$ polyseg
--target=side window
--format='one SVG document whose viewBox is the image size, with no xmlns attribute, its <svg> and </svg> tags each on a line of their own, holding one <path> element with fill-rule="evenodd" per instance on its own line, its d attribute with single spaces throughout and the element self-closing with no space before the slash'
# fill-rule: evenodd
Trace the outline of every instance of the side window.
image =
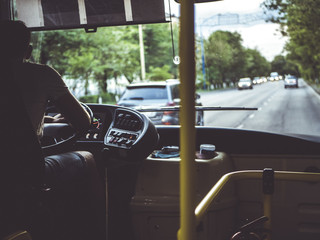
<svg viewBox="0 0 320 240">
<path fill-rule="evenodd" d="M 179 93 L 179 85 L 172 85 L 171 87 L 172 95 L 172 99 L 180 98 Z"/>
</svg>

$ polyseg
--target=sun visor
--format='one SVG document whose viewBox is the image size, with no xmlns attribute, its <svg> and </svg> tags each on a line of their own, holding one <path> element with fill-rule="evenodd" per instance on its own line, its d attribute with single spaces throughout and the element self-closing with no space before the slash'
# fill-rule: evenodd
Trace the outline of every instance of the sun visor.
<svg viewBox="0 0 320 240">
<path fill-rule="evenodd" d="M 167 8 L 168 0 L 82 0 L 15 0 L 14 8 L 15 18 L 24 21 L 28 27 L 34 30 L 56 29 L 79 28 L 79 27 L 86 28 L 101 26 L 127 25 L 136 24 L 159 23 L 168 21 L 169 14 L 166 10 Z"/>
</svg>

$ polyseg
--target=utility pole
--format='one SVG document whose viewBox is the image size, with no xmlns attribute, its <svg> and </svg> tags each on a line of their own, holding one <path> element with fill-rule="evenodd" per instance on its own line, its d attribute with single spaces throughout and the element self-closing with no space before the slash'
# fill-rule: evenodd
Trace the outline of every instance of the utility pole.
<svg viewBox="0 0 320 240">
<path fill-rule="evenodd" d="M 143 25 L 139 24 L 139 38 L 140 52 L 140 56 L 141 72 L 141 80 L 144 81 L 145 81 L 146 77 L 145 62 L 144 50 L 143 35 L 143 31 L 142 26 Z"/>
</svg>

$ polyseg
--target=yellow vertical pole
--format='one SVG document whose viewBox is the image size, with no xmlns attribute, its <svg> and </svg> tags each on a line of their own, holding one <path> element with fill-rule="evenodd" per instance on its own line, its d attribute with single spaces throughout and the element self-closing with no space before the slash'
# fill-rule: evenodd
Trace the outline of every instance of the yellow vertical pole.
<svg viewBox="0 0 320 240">
<path fill-rule="evenodd" d="M 179 53 L 181 61 L 179 66 L 180 78 L 179 76 L 181 82 L 180 87 L 181 107 L 180 112 L 180 152 L 181 156 L 180 171 L 180 230 L 178 235 L 178 239 L 183 240 L 193 240 L 196 238 L 195 227 L 195 216 L 194 212 L 195 208 L 195 131 L 195 62 L 194 29 L 194 4 L 193 0 L 181 0 L 180 19 L 180 24 Z"/>
</svg>

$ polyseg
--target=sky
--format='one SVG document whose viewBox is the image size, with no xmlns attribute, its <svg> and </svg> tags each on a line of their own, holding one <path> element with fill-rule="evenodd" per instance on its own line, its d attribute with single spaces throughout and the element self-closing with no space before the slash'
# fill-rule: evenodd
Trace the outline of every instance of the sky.
<svg viewBox="0 0 320 240">
<path fill-rule="evenodd" d="M 275 56 L 281 54 L 285 43 L 287 39 L 281 36 L 278 30 L 279 29 L 279 25 L 271 23 L 266 23 L 263 19 L 264 15 L 261 7 L 260 6 L 263 2 L 263 0 L 225 0 L 216 2 L 195 4 L 195 9 L 196 27 L 195 31 L 200 35 L 200 30 L 203 37 L 206 38 L 213 32 L 217 30 L 222 30 L 241 33 L 243 44 L 245 47 L 259 50 L 263 56 L 267 58 L 267 60 L 272 61 Z M 257 21 L 250 21 L 245 24 L 238 24 L 218 26 L 206 26 L 209 25 L 213 25 L 213 21 L 207 20 L 218 14 L 239 14 L 240 19 L 245 19 L 245 16 L 254 16 L 261 19 Z M 173 13 L 179 16 L 179 5 L 172 0 L 170 3 L 171 7 Z"/>
</svg>

